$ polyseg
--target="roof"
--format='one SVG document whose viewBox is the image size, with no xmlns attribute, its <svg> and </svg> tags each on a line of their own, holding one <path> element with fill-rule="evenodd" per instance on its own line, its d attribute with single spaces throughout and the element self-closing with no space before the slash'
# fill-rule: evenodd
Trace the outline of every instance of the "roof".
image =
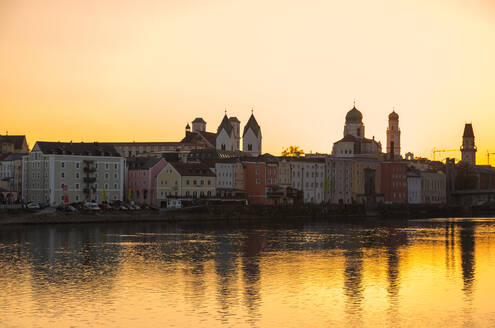
<svg viewBox="0 0 495 328">
<path fill-rule="evenodd" d="M 192 122 L 193 123 L 202 123 L 206 124 L 206 122 L 202 119 L 204 118 L 197 117 L 199 118 L 195 118 Z"/>
<path fill-rule="evenodd" d="M 240 122 L 237 117 L 231 117 L 230 116 L 229 121 L 233 122 L 240 123 Z"/>
<path fill-rule="evenodd" d="M 202 131 L 198 131 L 194 132 L 186 131 L 186 135 L 181 141 L 181 143 L 189 143 L 193 144 L 198 142 L 199 140 L 203 140 L 207 142 L 211 147 L 215 147 L 216 145 L 216 134 L 211 132 Z"/>
<path fill-rule="evenodd" d="M 46 142 L 38 141 L 34 147 L 38 146 L 40 150 L 45 154 L 71 155 L 88 156 L 103 156 L 120 157 L 120 155 L 112 144 L 107 144 L 95 142 L 94 143 L 90 143 L 54 142 Z"/>
<path fill-rule="evenodd" d="M 362 113 L 358 110 L 357 110 L 355 106 L 346 114 L 346 124 L 351 123 L 362 123 L 362 117 L 363 119 Z"/>
<path fill-rule="evenodd" d="M 110 145 L 119 147 L 134 146 L 180 146 L 182 142 L 102 142 L 104 143 L 99 143 L 97 144 L 106 145 Z"/>
<path fill-rule="evenodd" d="M 8 161 L 13 161 L 22 159 L 22 157 L 27 155 L 28 154 L 20 153 L 11 153 L 3 160 Z"/>
<path fill-rule="evenodd" d="M 394 109 L 393 112 L 389 114 L 389 120 L 393 120 L 397 121 L 399 120 L 399 116 L 395 111 Z"/>
<path fill-rule="evenodd" d="M 379 142 L 373 139 L 363 138 L 358 138 L 352 135 L 346 135 L 345 137 L 334 143 L 347 142 L 357 142 L 370 143 L 375 142 L 373 143 L 379 144 Z"/>
<path fill-rule="evenodd" d="M 466 123 L 465 126 L 464 130 L 463 137 L 470 137 L 474 138 L 474 134 L 472 124 L 470 123 Z"/>
<path fill-rule="evenodd" d="M 220 125 L 219 126 L 217 130 L 217 133 L 218 135 L 223 128 L 227 133 L 230 136 L 233 130 L 232 124 L 230 122 L 226 114 L 225 114 Z"/>
<path fill-rule="evenodd" d="M 243 132 L 243 136 L 247 133 L 248 129 L 251 129 L 257 137 L 261 137 L 261 131 L 260 127 L 257 122 L 254 116 L 254 114 L 252 114 L 249 119 L 244 128 Z"/>
<path fill-rule="evenodd" d="M 14 144 L 14 148 L 17 149 L 22 149 L 23 147 L 23 145 L 26 140 L 26 139 L 25 135 L 0 135 L 0 142 L 3 143 L 5 142 Z"/>
<path fill-rule="evenodd" d="M 209 167 L 203 164 L 199 163 L 182 163 L 176 162 L 178 163 L 168 163 L 172 166 L 178 171 L 180 175 L 185 176 L 196 176 L 215 177 L 215 175 L 209 168 Z"/>
<path fill-rule="evenodd" d="M 140 157 L 130 160 L 128 160 L 129 169 L 132 170 L 147 170 L 151 168 L 152 168 L 162 160 L 162 158 L 152 157 Z"/>
</svg>

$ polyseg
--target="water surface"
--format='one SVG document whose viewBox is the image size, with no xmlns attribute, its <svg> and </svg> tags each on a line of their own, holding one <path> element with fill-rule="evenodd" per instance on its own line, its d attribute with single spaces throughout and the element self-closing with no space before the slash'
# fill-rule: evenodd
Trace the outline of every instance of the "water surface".
<svg viewBox="0 0 495 328">
<path fill-rule="evenodd" d="M 146 223 L 59 225 L 0 227 L 0 327 L 326 327 L 495 327 L 495 219 L 442 219 L 418 221 L 303 222 L 211 223 Z"/>
</svg>

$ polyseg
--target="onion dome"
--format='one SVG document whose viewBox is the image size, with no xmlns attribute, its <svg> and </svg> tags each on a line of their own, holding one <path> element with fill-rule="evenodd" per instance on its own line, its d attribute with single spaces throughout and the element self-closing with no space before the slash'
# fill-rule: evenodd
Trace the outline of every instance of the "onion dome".
<svg viewBox="0 0 495 328">
<path fill-rule="evenodd" d="M 393 120 L 397 121 L 399 120 L 399 116 L 395 111 L 395 109 L 393 112 L 389 114 L 389 120 Z"/>
<path fill-rule="evenodd" d="M 358 110 L 357 110 L 355 106 L 346 114 L 346 124 L 353 123 L 362 123 L 362 113 Z"/>
</svg>

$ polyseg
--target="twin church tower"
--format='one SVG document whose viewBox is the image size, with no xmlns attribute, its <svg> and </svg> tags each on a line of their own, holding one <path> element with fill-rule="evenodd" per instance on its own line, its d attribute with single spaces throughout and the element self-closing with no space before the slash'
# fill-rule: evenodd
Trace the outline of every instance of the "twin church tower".
<svg viewBox="0 0 495 328">
<path fill-rule="evenodd" d="M 192 123 L 192 131 L 191 133 L 189 123 L 186 127 L 186 136 L 195 134 L 204 138 L 213 149 L 214 146 L 217 150 L 228 151 L 240 151 L 241 139 L 240 120 L 236 117 L 228 117 L 226 112 L 216 132 L 215 133 L 206 132 L 206 122 L 201 118 L 196 118 Z M 261 129 L 255 118 L 253 113 L 252 113 L 242 132 L 242 151 L 253 156 L 258 156 L 262 154 L 262 138 Z"/>
</svg>

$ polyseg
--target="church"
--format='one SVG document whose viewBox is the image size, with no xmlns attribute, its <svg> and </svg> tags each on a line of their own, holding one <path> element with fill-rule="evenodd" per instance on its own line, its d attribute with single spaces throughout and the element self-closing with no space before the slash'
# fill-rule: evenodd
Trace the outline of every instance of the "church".
<svg viewBox="0 0 495 328">
<path fill-rule="evenodd" d="M 332 151 L 332 156 L 343 157 L 377 157 L 381 155 L 382 151 L 381 143 L 377 141 L 373 138 L 369 139 L 365 137 L 365 127 L 363 123 L 363 115 L 355 106 L 346 114 L 343 137 L 342 139 L 334 143 Z"/>
</svg>

